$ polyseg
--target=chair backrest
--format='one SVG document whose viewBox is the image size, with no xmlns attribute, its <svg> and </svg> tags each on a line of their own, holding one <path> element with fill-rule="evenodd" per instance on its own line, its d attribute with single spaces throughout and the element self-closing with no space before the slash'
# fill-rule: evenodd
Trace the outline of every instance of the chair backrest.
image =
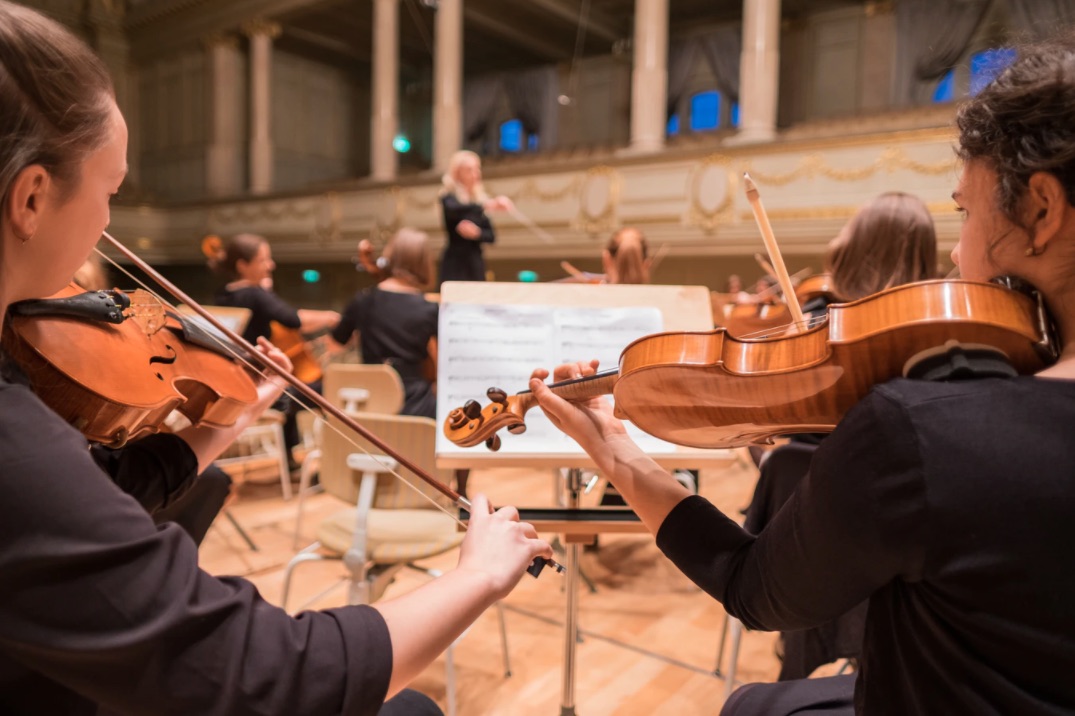
<svg viewBox="0 0 1075 716">
<path fill-rule="evenodd" d="M 340 388 L 362 388 L 368 390 L 370 395 L 365 404 L 359 406 L 359 410 L 367 413 L 398 414 L 403 407 L 404 399 L 404 388 L 398 373 L 390 366 L 383 364 L 356 364 L 332 363 L 326 367 L 323 380 L 323 395 L 335 405 L 342 407 L 339 395 Z"/>
<path fill-rule="evenodd" d="M 424 417 L 376 414 L 372 413 L 354 413 L 357 422 L 436 479 L 449 485 L 453 471 L 436 468 L 435 441 L 438 427 L 436 421 Z M 322 434 L 322 454 L 319 481 L 326 491 L 350 504 L 356 503 L 361 475 L 355 474 L 346 466 L 347 454 L 362 451 L 355 443 L 374 454 L 384 454 L 379 447 L 343 428 L 347 436 L 341 436 L 334 428 L 341 424 L 330 416 Z M 375 508 L 435 508 L 430 502 L 392 474 L 381 474 L 379 478 L 373 504 Z M 439 492 L 401 466 L 398 471 L 414 486 L 446 508 L 450 502 Z"/>
</svg>

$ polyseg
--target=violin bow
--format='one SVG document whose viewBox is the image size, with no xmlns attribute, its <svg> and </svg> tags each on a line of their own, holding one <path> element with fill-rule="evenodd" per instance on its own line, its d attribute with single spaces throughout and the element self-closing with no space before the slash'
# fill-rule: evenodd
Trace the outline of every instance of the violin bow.
<svg viewBox="0 0 1075 716">
<path fill-rule="evenodd" d="M 219 331 L 235 345 L 245 349 L 259 364 L 286 382 L 305 398 L 339 421 L 345 426 L 374 445 L 386 455 L 393 458 L 401 465 L 449 499 L 456 507 L 472 511 L 470 501 L 448 486 L 427 473 L 410 459 L 386 443 L 343 411 L 263 354 L 215 317 L 207 310 L 107 232 L 102 232 L 102 236 L 119 252 L 171 294 L 176 299 L 186 304 L 203 319 Z M 528 570 L 535 577 L 546 564 L 561 573 L 565 571 L 563 566 L 550 559 L 538 557 Z M 421 494 L 411 483 L 396 472 L 386 468 L 385 472 L 390 472 Z M 435 506 L 453 517 L 458 522 L 458 518 L 433 501 Z M 367 450 L 353 441 L 354 445 L 367 454 Z"/>
<path fill-rule="evenodd" d="M 789 275 L 756 186 L 748 173 L 744 172 L 744 183 L 747 197 L 751 205 L 755 218 L 760 230 L 773 267 L 796 326 L 804 325 L 804 317 L 796 295 Z"/>
<path fill-rule="evenodd" d="M 650 260 L 649 270 L 652 274 L 667 255 L 669 254 L 670 248 L 668 243 L 662 243 L 654 253 Z"/>
<path fill-rule="evenodd" d="M 518 221 L 529 229 L 540 238 L 547 243 L 555 243 L 555 239 L 547 232 L 538 226 L 528 217 L 524 214 L 516 207 L 513 205 L 507 212 Z"/>
</svg>

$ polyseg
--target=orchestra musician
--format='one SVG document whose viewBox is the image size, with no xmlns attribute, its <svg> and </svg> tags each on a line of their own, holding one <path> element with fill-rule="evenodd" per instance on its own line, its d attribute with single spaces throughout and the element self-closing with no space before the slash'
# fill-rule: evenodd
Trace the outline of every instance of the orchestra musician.
<svg viewBox="0 0 1075 716">
<path fill-rule="evenodd" d="M 241 337 L 252 344 L 259 338 L 271 339 L 274 323 L 300 333 L 310 334 L 332 328 L 340 321 L 339 312 L 329 310 L 295 309 L 278 296 L 272 289 L 272 278 L 275 267 L 270 246 L 267 240 L 259 235 L 243 233 L 230 237 L 222 246 L 219 252 L 209 258 L 209 267 L 228 282 L 215 294 L 214 301 L 217 305 L 250 309 L 250 317 Z M 284 439 L 289 466 L 294 471 L 300 466 L 293 454 L 294 448 L 302 441 L 296 418 L 300 405 L 290 397 L 284 397 L 274 407 L 284 414 Z M 318 393 L 321 389 L 321 378 L 316 373 L 308 383 Z"/>
<path fill-rule="evenodd" d="M 363 362 L 369 364 L 386 363 L 394 367 L 400 375 L 405 393 L 401 414 L 436 418 L 436 395 L 437 337 L 439 325 L 439 303 L 428 300 L 422 293 L 431 286 L 434 270 L 427 234 L 406 227 L 395 234 L 385 247 L 380 258 L 374 261 L 372 244 L 364 239 L 359 244 L 359 256 L 367 271 L 376 276 L 379 284 L 357 294 L 345 309 L 340 323 L 330 334 L 339 345 L 347 345 L 357 333 Z M 470 469 L 455 469 L 456 491 L 465 497 Z"/>
<path fill-rule="evenodd" d="M 0 477 L 4 488 L 0 520 L 0 712 L 36 714 L 159 713 L 211 715 L 269 713 L 427 714 L 440 712 L 432 702 L 408 693 L 384 706 L 494 602 L 509 592 L 536 555 L 551 557 L 550 547 L 509 507 L 491 513 L 487 499 L 477 496 L 457 568 L 407 594 L 369 606 L 353 606 L 292 616 L 264 601 L 252 584 L 240 578 L 216 578 L 199 569 L 195 544 L 176 526 L 156 527 L 141 505 L 121 490 L 89 455 L 84 437 L 7 373 L 0 383 Z M 59 24 L 26 7 L 0 0 L 0 317 L 15 302 L 49 296 L 65 287 L 109 223 L 109 202 L 126 174 L 127 131 L 105 66 L 87 46 Z M 192 428 L 180 435 L 161 435 L 138 471 L 191 475 L 214 458 L 253 417 L 281 394 L 276 379 L 262 382 L 246 416 L 227 429 Z M 287 359 L 262 340 L 261 350 L 286 367 Z M 123 354 L 87 355 L 86 361 L 123 361 Z"/>
<path fill-rule="evenodd" d="M 374 286 L 357 293 L 345 308 L 340 321 L 329 334 L 340 345 L 348 345 L 357 335 L 363 362 L 369 364 L 387 363 L 400 374 L 405 394 L 402 414 L 436 418 L 436 399 L 432 382 L 424 369 L 431 348 L 435 351 L 440 305 L 426 299 L 424 292 L 432 285 L 434 273 L 433 259 L 426 233 L 404 227 L 394 234 L 383 251 L 383 278 Z"/>
<path fill-rule="evenodd" d="M 901 192 L 885 192 L 862 207 L 829 244 L 824 261 L 829 280 L 829 289 L 803 305 L 803 313 L 815 318 L 824 316 L 830 303 L 860 299 L 898 285 L 935 278 L 937 273 L 936 233 L 933 220 L 924 202 L 916 196 Z M 817 666 L 840 658 L 859 658 L 867 605 L 864 601 L 836 619 L 815 629 L 781 631 L 782 653 L 779 681 L 805 677 Z M 789 436 L 794 446 L 778 446 L 762 456 L 762 448 L 753 445 L 748 447 L 760 470 L 754 493 L 745 513 L 744 529 L 753 534 L 760 534 L 795 491 L 806 473 L 797 469 L 805 460 L 804 455 L 825 438 L 827 434 L 809 433 Z"/>
<path fill-rule="evenodd" d="M 821 444 L 796 492 L 759 535 L 750 534 L 700 496 L 690 494 L 632 442 L 604 399 L 566 403 L 544 384 L 548 371 L 536 370 L 529 386 L 552 421 L 581 445 L 631 505 L 675 564 L 750 629 L 787 630 L 814 627 L 869 599 L 866 633 L 858 674 L 743 687 L 725 705 L 724 714 L 846 713 L 867 714 L 1049 714 L 1075 711 L 1075 686 L 1068 667 L 1075 659 L 1075 576 L 1069 566 L 1069 546 L 1075 539 L 1075 459 L 1068 431 L 1075 420 L 1075 297 L 1075 122 L 1075 37 L 1020 48 L 1014 63 L 958 110 L 959 152 L 964 164 L 953 198 L 965 219 L 952 257 L 965 280 L 986 281 L 997 275 L 1017 275 L 1039 289 L 1055 321 L 1062 349 L 1058 362 L 1034 375 L 949 382 L 897 379 L 874 387 Z M 593 373 L 592 362 L 558 366 L 553 377 L 559 381 Z"/>
<path fill-rule="evenodd" d="M 495 230 L 486 212 L 513 210 L 514 205 L 507 196 L 489 197 L 482 181 L 481 158 L 470 150 L 460 150 L 450 158 L 448 170 L 442 178 L 443 187 L 440 197 L 447 240 L 440 265 L 440 281 L 484 281 L 486 273 L 482 245 L 495 242 Z"/>
<path fill-rule="evenodd" d="M 623 227 L 613 234 L 602 253 L 602 261 L 605 274 L 604 284 L 649 284 L 651 261 L 645 235 L 636 227 Z"/>
</svg>

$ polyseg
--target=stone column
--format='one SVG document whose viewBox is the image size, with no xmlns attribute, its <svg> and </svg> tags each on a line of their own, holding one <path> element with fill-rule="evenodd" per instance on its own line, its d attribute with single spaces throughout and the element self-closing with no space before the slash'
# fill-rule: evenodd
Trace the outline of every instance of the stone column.
<svg viewBox="0 0 1075 716">
<path fill-rule="evenodd" d="M 378 180 L 390 181 L 396 178 L 398 166 L 398 155 L 391 144 L 399 128 L 398 100 L 399 74 L 399 0 L 373 0 L 372 116 L 371 137 L 371 177 Z"/>
<path fill-rule="evenodd" d="M 243 172 L 241 151 L 242 133 L 242 112 L 240 92 L 241 60 L 238 37 L 225 35 L 212 35 L 203 42 L 206 52 L 206 64 L 209 75 L 209 96 L 210 130 L 206 158 L 206 187 L 210 196 L 217 197 L 238 195 L 243 191 L 242 180 Z"/>
<path fill-rule="evenodd" d="M 243 31 L 250 39 L 250 142 L 249 165 L 249 188 L 251 193 L 258 194 L 266 193 L 272 190 L 273 148 L 271 130 L 271 77 L 272 41 L 281 34 L 279 24 L 259 19 L 244 24 Z"/>
<path fill-rule="evenodd" d="M 666 126 L 668 35 L 669 0 L 636 0 L 635 15 L 634 53 L 632 75 L 630 142 L 632 150 L 644 152 L 657 151 L 663 148 Z"/>
<path fill-rule="evenodd" d="M 434 59 L 433 118 L 434 129 L 433 168 L 442 171 L 447 169 L 451 156 L 460 149 L 462 140 L 463 0 L 439 0 L 435 23 L 435 55 Z"/>
<path fill-rule="evenodd" d="M 779 49 L 781 14 L 780 0 L 744 0 L 743 11 L 743 28 L 740 79 L 740 125 L 737 141 L 771 141 L 776 135 L 777 103 L 779 76 Z"/>
</svg>

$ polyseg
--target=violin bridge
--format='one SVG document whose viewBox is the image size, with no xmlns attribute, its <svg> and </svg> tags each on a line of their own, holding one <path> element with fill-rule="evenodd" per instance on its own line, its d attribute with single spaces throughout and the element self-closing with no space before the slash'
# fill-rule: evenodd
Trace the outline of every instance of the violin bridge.
<svg viewBox="0 0 1075 716">
<path fill-rule="evenodd" d="M 155 334 L 164 327 L 166 318 L 166 309 L 162 302 L 154 295 L 143 289 L 136 289 L 127 293 L 131 305 L 123 313 L 126 318 L 135 322 L 140 327 L 147 337 Z"/>
</svg>

